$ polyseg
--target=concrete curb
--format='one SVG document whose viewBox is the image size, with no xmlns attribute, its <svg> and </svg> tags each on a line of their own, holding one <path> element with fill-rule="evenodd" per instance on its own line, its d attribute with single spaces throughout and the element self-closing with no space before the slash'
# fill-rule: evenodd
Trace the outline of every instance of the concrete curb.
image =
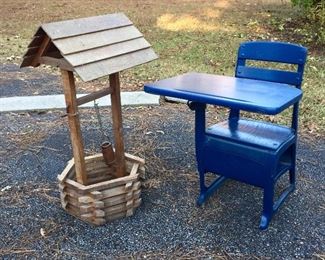
<svg viewBox="0 0 325 260">
<path fill-rule="evenodd" d="M 64 95 L 46 95 L 44 96 L 20 96 L 12 97 L 0 98 L 0 112 L 28 111 L 39 110 L 61 109 L 66 107 L 64 97 Z M 142 91 L 135 92 L 121 92 L 121 100 L 122 106 L 130 106 L 153 105 L 159 105 L 159 96 L 155 95 L 148 94 Z M 109 97 L 106 96 L 101 98 L 96 101 L 99 106 L 110 106 L 111 104 Z M 95 102 L 91 101 L 79 107 L 93 107 Z M 77 97 L 81 97 L 87 94 L 78 94 Z"/>
</svg>

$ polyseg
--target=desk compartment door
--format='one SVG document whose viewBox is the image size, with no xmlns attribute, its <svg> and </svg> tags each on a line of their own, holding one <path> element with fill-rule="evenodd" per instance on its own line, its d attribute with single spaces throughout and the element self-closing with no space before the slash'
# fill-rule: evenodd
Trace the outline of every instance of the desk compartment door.
<svg viewBox="0 0 325 260">
<path fill-rule="evenodd" d="M 271 151 L 252 147 L 248 147 L 242 144 L 238 144 L 214 137 L 207 137 L 204 147 L 202 150 L 203 162 L 205 171 L 210 172 L 230 178 L 260 187 L 263 187 L 270 179 L 273 172 L 273 166 L 271 162 L 275 160 L 275 154 Z"/>
</svg>

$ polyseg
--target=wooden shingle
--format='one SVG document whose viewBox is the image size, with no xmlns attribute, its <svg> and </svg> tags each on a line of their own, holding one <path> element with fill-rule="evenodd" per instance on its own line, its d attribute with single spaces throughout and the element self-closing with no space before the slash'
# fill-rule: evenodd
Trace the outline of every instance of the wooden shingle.
<svg viewBox="0 0 325 260">
<path fill-rule="evenodd" d="M 143 36 L 128 18 L 122 13 L 115 13 L 106 15 L 77 19 L 50 23 L 41 25 L 35 34 L 23 58 L 21 67 L 32 66 L 36 67 L 42 64 L 49 64 L 67 70 L 75 71 L 84 81 L 88 81 L 112 74 L 153 60 L 157 58 L 149 43 L 145 40 Z"/>
</svg>

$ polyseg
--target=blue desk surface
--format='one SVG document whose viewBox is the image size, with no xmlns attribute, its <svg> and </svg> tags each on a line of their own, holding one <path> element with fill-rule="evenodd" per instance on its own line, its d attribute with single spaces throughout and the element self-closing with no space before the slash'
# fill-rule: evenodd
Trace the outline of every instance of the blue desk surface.
<svg viewBox="0 0 325 260">
<path fill-rule="evenodd" d="M 263 81 L 223 76 L 201 73 L 189 73 L 151 83 L 144 84 L 144 92 L 160 95 L 174 97 L 202 103 L 217 105 L 243 110 L 273 115 L 282 111 L 286 108 L 300 100 L 302 96 L 302 91 L 292 86 L 285 84 Z"/>
</svg>

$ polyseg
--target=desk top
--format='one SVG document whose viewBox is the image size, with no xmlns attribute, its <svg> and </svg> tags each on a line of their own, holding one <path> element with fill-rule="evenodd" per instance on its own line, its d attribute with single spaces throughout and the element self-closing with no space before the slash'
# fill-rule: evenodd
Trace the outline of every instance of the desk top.
<svg viewBox="0 0 325 260">
<path fill-rule="evenodd" d="M 148 83 L 144 85 L 144 90 L 149 93 L 185 99 L 191 101 L 228 107 L 242 110 L 273 115 L 278 113 L 301 99 L 302 95 L 302 91 L 290 85 L 278 83 L 224 76 L 193 72 L 162 80 L 152 83 Z"/>
</svg>

